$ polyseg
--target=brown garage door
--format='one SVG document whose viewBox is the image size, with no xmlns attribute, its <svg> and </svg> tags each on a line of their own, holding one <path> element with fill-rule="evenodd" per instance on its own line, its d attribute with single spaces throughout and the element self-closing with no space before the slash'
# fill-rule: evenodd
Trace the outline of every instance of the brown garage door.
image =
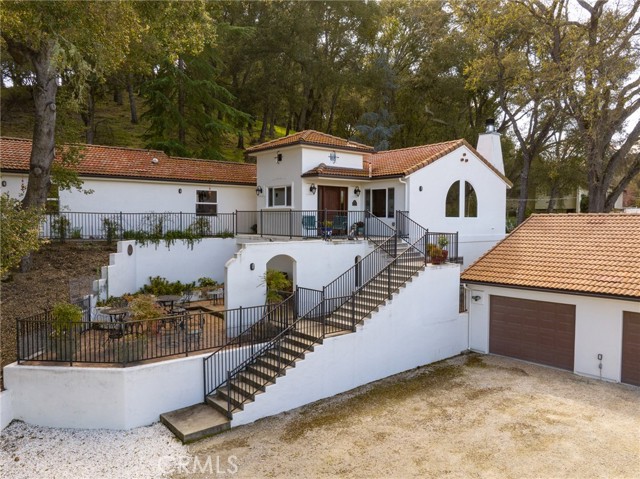
<svg viewBox="0 0 640 479">
<path fill-rule="evenodd" d="M 621 382 L 640 386 L 640 313 L 623 312 L 623 329 L 622 352 L 622 361 Z"/>
<path fill-rule="evenodd" d="M 573 371 L 574 367 L 575 318 L 575 306 L 557 303 L 527 300 L 492 295 L 490 299 L 490 352 L 494 353 Z"/>
</svg>

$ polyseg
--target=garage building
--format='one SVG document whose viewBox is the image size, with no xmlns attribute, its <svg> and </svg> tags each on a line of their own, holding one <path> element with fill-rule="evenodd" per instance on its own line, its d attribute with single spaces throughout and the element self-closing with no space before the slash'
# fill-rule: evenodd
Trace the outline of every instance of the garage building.
<svg viewBox="0 0 640 479">
<path fill-rule="evenodd" d="M 462 274 L 462 282 L 468 287 L 470 348 L 476 351 L 507 356 L 571 371 L 584 375 L 640 386 L 640 215 L 626 214 L 558 214 L 552 215 L 533 215 Z"/>
</svg>

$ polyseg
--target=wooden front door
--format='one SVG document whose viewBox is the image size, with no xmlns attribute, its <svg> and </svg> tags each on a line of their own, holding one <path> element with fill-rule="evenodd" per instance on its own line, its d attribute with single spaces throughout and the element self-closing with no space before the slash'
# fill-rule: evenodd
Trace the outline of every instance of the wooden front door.
<svg viewBox="0 0 640 479">
<path fill-rule="evenodd" d="M 348 187 L 318 186 L 318 209 L 321 211 L 327 210 L 328 211 L 347 211 L 348 207 Z"/>
</svg>

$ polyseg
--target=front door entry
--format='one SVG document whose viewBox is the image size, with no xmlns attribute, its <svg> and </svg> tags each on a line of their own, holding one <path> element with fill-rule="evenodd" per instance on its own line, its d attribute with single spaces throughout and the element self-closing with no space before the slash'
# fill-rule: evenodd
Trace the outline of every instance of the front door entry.
<svg viewBox="0 0 640 479">
<path fill-rule="evenodd" d="M 318 186 L 318 204 L 320 224 L 325 225 L 330 222 L 331 223 L 333 235 L 346 235 L 347 231 L 348 213 L 347 215 L 348 205 L 348 187 Z"/>
<path fill-rule="evenodd" d="M 339 211 L 346 212 L 348 208 L 347 202 L 348 198 L 348 187 L 318 186 L 318 209 L 322 211 L 326 210 L 329 211 Z"/>
</svg>

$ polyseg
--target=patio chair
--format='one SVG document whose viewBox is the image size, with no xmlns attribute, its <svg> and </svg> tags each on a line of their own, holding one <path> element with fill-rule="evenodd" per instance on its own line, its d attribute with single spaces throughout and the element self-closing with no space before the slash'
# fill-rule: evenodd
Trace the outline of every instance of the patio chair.
<svg viewBox="0 0 640 479">
<path fill-rule="evenodd" d="M 342 231 L 345 236 L 347 232 L 347 216 L 334 216 L 332 223 L 333 235 L 339 235 Z"/>
<path fill-rule="evenodd" d="M 306 236 L 317 236 L 318 232 L 318 228 L 317 224 L 316 217 L 312 215 L 303 215 L 302 218 L 302 223 L 305 235 Z"/>
</svg>

